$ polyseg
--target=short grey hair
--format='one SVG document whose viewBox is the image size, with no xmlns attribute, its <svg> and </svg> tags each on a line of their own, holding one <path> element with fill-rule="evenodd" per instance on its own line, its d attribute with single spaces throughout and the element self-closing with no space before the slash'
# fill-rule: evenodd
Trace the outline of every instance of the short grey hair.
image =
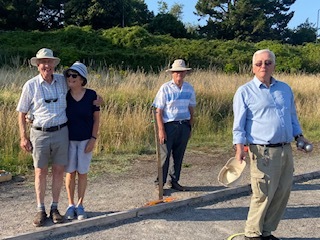
<svg viewBox="0 0 320 240">
<path fill-rule="evenodd" d="M 269 57 L 270 56 L 273 63 L 274 65 L 276 62 L 276 58 L 274 52 L 270 51 L 272 50 L 266 49 L 262 49 L 257 51 L 253 54 L 252 63 L 253 64 L 255 64 L 255 59 L 257 54 L 258 55 L 265 52 L 269 53 Z"/>
</svg>

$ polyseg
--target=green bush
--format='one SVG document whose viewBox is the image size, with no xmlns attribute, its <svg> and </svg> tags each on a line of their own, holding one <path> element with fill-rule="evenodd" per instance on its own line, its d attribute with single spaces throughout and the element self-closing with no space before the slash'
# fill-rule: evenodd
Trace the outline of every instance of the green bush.
<svg viewBox="0 0 320 240">
<path fill-rule="evenodd" d="M 232 40 L 228 41 L 216 40 L 191 40 L 182 38 L 176 39 L 168 35 L 153 35 L 149 33 L 142 27 L 113 28 L 105 30 L 92 30 L 89 26 L 84 27 L 69 26 L 63 29 L 45 32 L 34 31 L 30 32 L 16 31 L 2 31 L 0 35 L 0 66 L 7 65 L 15 66 L 21 64 L 26 64 L 26 59 L 30 59 L 41 47 L 50 47 L 61 60 L 61 67 L 68 66 L 77 60 L 82 61 L 94 68 L 102 65 L 116 68 L 149 71 L 159 71 L 170 64 L 175 58 L 184 58 L 192 68 L 215 69 L 229 73 L 247 71 L 251 64 L 252 55 L 257 49 L 267 48 L 275 52 L 277 60 L 277 71 L 284 72 L 301 72 L 314 73 L 319 72 L 320 66 L 319 54 L 320 48 L 317 44 L 309 43 L 302 46 L 294 46 L 287 44 L 282 44 L 276 41 L 262 41 L 258 43 L 243 42 Z"/>
</svg>

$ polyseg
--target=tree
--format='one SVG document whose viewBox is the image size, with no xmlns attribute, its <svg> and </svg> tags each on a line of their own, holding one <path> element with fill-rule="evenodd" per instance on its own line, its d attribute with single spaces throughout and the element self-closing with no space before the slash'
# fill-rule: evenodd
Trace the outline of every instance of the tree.
<svg viewBox="0 0 320 240">
<path fill-rule="evenodd" d="M 216 39 L 225 39 L 229 40 L 234 39 L 256 42 L 267 39 L 282 40 L 284 32 L 287 28 L 288 23 L 293 16 L 293 12 L 287 13 L 295 0 L 212 0 L 198 0 L 196 7 L 196 14 L 201 17 L 209 16 L 206 26 L 200 28 L 200 33 L 209 38 Z"/>
<path fill-rule="evenodd" d="M 169 13 L 174 16 L 179 20 L 182 21 L 182 17 L 183 11 L 182 12 L 183 6 L 183 4 L 177 4 L 177 3 L 173 5 L 170 10 Z"/>
<path fill-rule="evenodd" d="M 182 16 L 183 12 L 182 10 L 184 5 L 182 4 L 174 3 L 170 9 L 170 11 L 168 5 L 165 1 L 161 0 L 160 0 L 156 3 L 158 3 L 158 10 L 159 14 L 170 14 L 174 16 L 180 21 L 182 21 Z"/>
<path fill-rule="evenodd" d="M 169 34 L 173 37 L 180 38 L 184 38 L 188 36 L 191 36 L 191 34 L 188 34 L 187 30 L 181 20 L 182 16 L 182 10 L 183 6 L 184 5 L 175 3 L 171 8 L 169 11 L 168 5 L 167 3 L 161 0 L 157 2 L 158 4 L 158 9 L 159 13 L 151 20 L 149 24 L 146 25 L 146 29 L 151 33 L 156 34 Z"/>
<path fill-rule="evenodd" d="M 61 28 L 63 27 L 64 15 L 64 3 L 63 1 L 53 0 L 43 0 L 41 1 L 40 2 L 39 15 L 37 19 L 40 22 L 42 30 L 53 29 Z"/>
<path fill-rule="evenodd" d="M 148 23 L 153 16 L 153 14 L 148 10 L 146 5 L 143 0 L 115 0 L 111 1 L 101 0 L 68 0 L 65 5 L 65 23 L 68 25 L 75 25 L 80 26 L 91 25 L 93 29 L 104 29 L 111 28 L 117 26 L 121 27 L 137 25 L 142 25 Z"/>
<path fill-rule="evenodd" d="M 315 24 L 310 23 L 308 19 L 303 23 L 298 26 L 298 27 L 291 30 L 289 34 L 289 38 L 287 42 L 294 45 L 301 45 L 305 43 L 311 42 L 315 42 L 317 33 L 317 29 L 315 26 Z"/>
<path fill-rule="evenodd" d="M 164 1 L 161 0 L 157 2 L 158 6 L 158 10 L 159 14 L 164 14 L 168 13 L 168 4 Z"/>
<path fill-rule="evenodd" d="M 178 38 L 184 38 L 188 35 L 186 30 L 182 22 L 180 21 L 174 16 L 171 14 L 168 13 L 164 14 L 159 14 L 153 18 L 151 22 L 147 24 L 146 28 L 150 33 L 154 34 L 158 34 L 162 35 L 169 34 L 173 37 Z"/>
<path fill-rule="evenodd" d="M 36 19 L 39 17 L 39 12 L 40 10 L 38 1 L 30 0 L 0 0 L 0 29 L 5 30 L 28 30 L 39 29 L 41 26 L 40 22 Z"/>
</svg>

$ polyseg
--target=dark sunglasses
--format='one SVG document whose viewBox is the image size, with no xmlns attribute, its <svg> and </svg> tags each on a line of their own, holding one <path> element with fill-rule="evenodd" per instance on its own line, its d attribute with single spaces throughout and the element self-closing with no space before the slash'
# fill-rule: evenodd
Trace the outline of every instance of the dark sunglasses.
<svg viewBox="0 0 320 240">
<path fill-rule="evenodd" d="M 263 62 L 259 62 L 255 63 L 255 66 L 260 67 L 263 65 L 264 62 L 265 66 L 268 66 L 272 65 L 273 62 L 271 60 L 267 60 Z"/>
<path fill-rule="evenodd" d="M 66 74 L 67 79 L 68 78 L 71 76 L 73 77 L 71 78 L 76 78 L 80 75 L 76 74 Z"/>
<path fill-rule="evenodd" d="M 55 88 L 56 96 L 56 98 L 46 99 L 46 97 L 44 93 L 44 91 L 42 85 L 41 86 L 40 84 L 43 95 L 45 103 L 49 103 L 53 102 L 54 103 L 58 101 L 58 96 L 57 98 L 58 94 L 56 84 L 54 84 Z"/>
<path fill-rule="evenodd" d="M 56 99 L 47 99 L 43 100 L 47 103 L 56 102 L 58 101 L 58 98 L 54 98 Z"/>
</svg>

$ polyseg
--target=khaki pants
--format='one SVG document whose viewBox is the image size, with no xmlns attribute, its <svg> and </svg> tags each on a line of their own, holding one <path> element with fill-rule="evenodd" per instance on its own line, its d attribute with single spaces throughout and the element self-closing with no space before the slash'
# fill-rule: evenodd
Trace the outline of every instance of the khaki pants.
<svg viewBox="0 0 320 240">
<path fill-rule="evenodd" d="M 290 195 L 293 179 L 293 174 L 294 168 L 293 163 L 292 148 L 290 144 L 288 144 L 282 147 L 268 147 L 256 145 L 250 145 L 249 149 L 250 163 L 251 181 L 252 195 L 247 219 L 245 229 L 245 235 L 248 237 L 255 237 L 260 235 L 265 236 L 269 236 L 277 227 L 283 215 Z"/>
</svg>

